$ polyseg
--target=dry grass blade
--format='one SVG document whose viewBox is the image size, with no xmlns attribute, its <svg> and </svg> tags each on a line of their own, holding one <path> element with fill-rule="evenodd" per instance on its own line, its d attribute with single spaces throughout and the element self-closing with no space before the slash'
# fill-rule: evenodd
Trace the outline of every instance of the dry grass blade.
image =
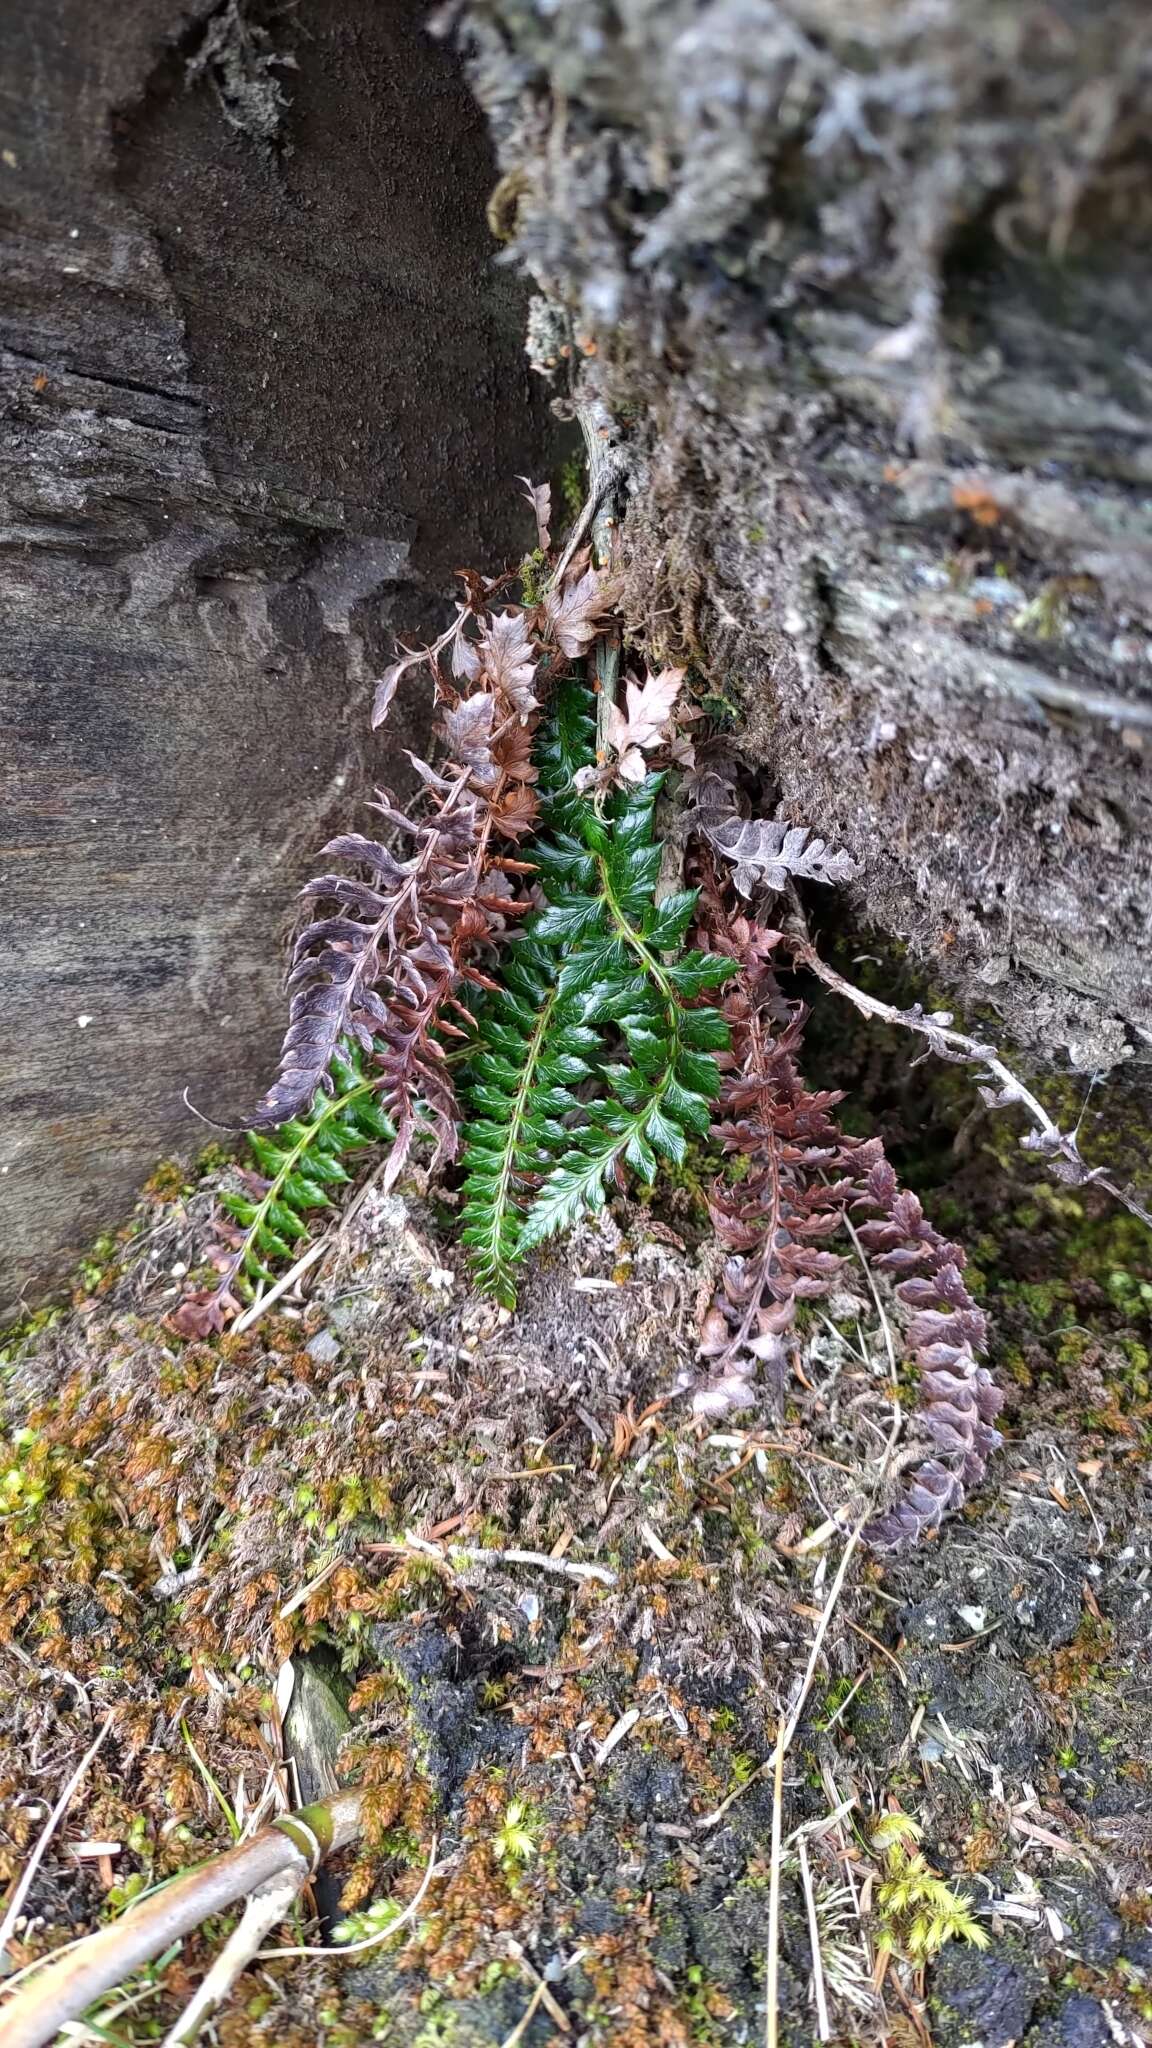
<svg viewBox="0 0 1152 2048">
<path fill-rule="evenodd" d="M 243 1971 L 255 1957 L 265 1936 L 289 1915 L 308 1878 L 308 1869 L 300 1868 L 273 1878 L 247 1900 L 240 1920 L 199 1987 L 164 2040 L 163 2048 L 184 2048 L 193 2043 L 228 1996 Z"/>
<path fill-rule="evenodd" d="M 331 1240 L 326 1237 L 315 1241 L 285 1274 L 281 1276 L 271 1288 L 233 1323 L 231 1335 L 244 1334 L 278 1301 L 294 1287 L 299 1280 L 321 1257 L 329 1248 Z"/>
<path fill-rule="evenodd" d="M 820 2041 L 828 2041 L 831 2037 L 831 2031 L 822 1961 L 818 1913 L 805 1840 L 801 1833 L 797 1843 L 797 1848 L 802 1886 L 805 1898 L 811 1952 L 813 1989 L 817 2012 L 817 2030 Z"/>
<path fill-rule="evenodd" d="M 501 2048 L 519 2048 L 538 2009 L 543 2002 L 545 1988 L 542 1981 L 537 1982 L 525 2011 L 520 2020 L 506 2036 L 501 2044 Z"/>
<path fill-rule="evenodd" d="M 540 2000 L 561 2033 L 569 2036 L 573 2030 L 568 2016 L 553 1995 L 546 1980 L 537 1970 L 526 1954 L 521 1944 L 509 1937 L 508 1947 L 509 1953 L 529 1979 L 539 1990 Z"/>
<path fill-rule="evenodd" d="M 449 1564 L 455 1557 L 468 1563 L 517 1564 L 528 1565 L 559 1576 L 579 1581 L 594 1580 L 609 1587 L 617 1585 L 617 1575 L 606 1567 L 589 1563 L 568 1562 L 564 1559 L 538 1552 L 518 1549 L 483 1549 L 449 1544 L 447 1553 L 438 1546 L 410 1533 L 402 1544 L 389 1544 L 376 1547 L 402 1554 L 411 1549 Z"/>
<path fill-rule="evenodd" d="M 766 2048 L 779 2048 L 779 1935 L 783 1837 L 783 1782 L 785 1758 L 798 1727 L 815 1675 L 826 1635 L 847 1579 L 848 1570 L 871 1513 L 871 1501 L 852 1526 L 817 1627 L 800 1687 L 788 1717 L 781 1716 L 772 1762 L 773 1796 L 768 1912 L 768 1945 L 766 1979 Z M 890 1433 L 873 1491 L 873 1500 L 879 1493 L 894 1452 L 902 1420 L 900 1405 L 896 1402 Z"/>
</svg>

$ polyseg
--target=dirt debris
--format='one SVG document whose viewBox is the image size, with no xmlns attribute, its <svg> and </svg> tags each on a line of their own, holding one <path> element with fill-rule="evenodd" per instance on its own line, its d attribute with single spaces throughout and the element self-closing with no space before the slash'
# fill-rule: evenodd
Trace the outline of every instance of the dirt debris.
<svg viewBox="0 0 1152 2048">
<path fill-rule="evenodd" d="M 477 1301 L 429 1198 L 367 1195 L 336 1261 L 321 1266 L 310 1298 L 215 1344 L 181 1344 L 164 1330 L 173 1266 L 194 1261 L 210 1191 L 168 1176 L 63 1318 L 25 1337 L 10 1354 L 3 1659 L 9 1666 L 2 1743 L 4 1877 L 20 1871 L 50 1802 L 108 1709 L 116 1715 L 107 1763 L 89 1773 L 31 1891 L 14 1959 L 22 1962 L 122 1906 L 133 1891 L 228 1841 L 229 1824 L 291 1797 L 276 1679 L 295 1659 L 351 1719 L 336 1768 L 371 1787 L 369 1836 L 339 1874 L 345 1914 L 417 1887 L 435 1826 L 438 1867 L 413 1935 L 395 1957 L 268 1963 L 221 2023 L 221 2040 L 502 2044 L 534 1995 L 517 1943 L 586 2043 L 747 2042 L 762 2039 L 773 1739 L 801 1675 L 844 1540 L 878 1474 L 893 1407 L 884 1336 L 863 1283 L 811 1315 L 785 1413 L 708 1435 L 668 1396 L 691 1345 L 701 1279 L 690 1231 L 624 1205 L 538 1266 L 515 1320 Z M 909 1559 L 852 1566 L 785 1771 L 780 1977 L 785 2039 L 814 2038 L 812 1938 L 794 1831 L 802 1835 L 836 2039 L 909 2039 L 910 2014 L 942 2044 L 967 2040 L 1085 2043 L 1096 2023 L 1145 2039 L 1152 1862 L 1141 1829 L 1151 1755 L 1142 1711 L 1152 1537 L 1149 1399 L 1130 1293 L 1114 1283 L 1093 1335 L 1048 1337 L 1042 1289 L 1011 1250 L 982 1284 L 1000 1304 L 1001 1371 L 1043 1380 L 1044 1395 L 966 1516 Z M 959 1887 L 990 1947 L 951 1941 L 929 1974 L 881 1954 L 883 1859 L 869 1844 L 877 1819 L 895 1804 L 918 1820 L 930 1868 Z M 1044 1210 L 1029 1243 L 1078 1282 L 1075 1239 L 1119 1228 Z M 201 1940 L 167 1968 L 139 2010 L 152 2018 L 174 2009 L 209 1952 Z M 1091 1356 L 1110 1357 L 1111 1408 L 1094 1402 Z M 72 1852 L 85 1839 L 117 1844 L 104 1869 Z M 557 2029 L 539 2004 L 523 2039 L 544 2043 Z"/>
</svg>

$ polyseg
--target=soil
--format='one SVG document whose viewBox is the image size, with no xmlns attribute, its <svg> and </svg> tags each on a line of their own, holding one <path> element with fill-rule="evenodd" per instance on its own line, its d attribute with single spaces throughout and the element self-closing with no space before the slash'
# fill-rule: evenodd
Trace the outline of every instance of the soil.
<svg viewBox="0 0 1152 2048">
<path fill-rule="evenodd" d="M 672 1395 L 709 1281 L 703 1194 L 690 1173 L 655 1206 L 623 1204 L 534 1267 L 514 1318 L 481 1303 L 467 1283 L 444 1194 L 364 1192 L 311 1291 L 237 1336 L 184 1345 L 163 1322 L 201 1251 L 221 1159 L 194 1180 L 164 1168 L 127 1229 L 95 1252 L 69 1309 L 9 1345 L 4 1586 L 3 1875 L 18 1872 L 61 1785 L 109 1708 L 115 1727 L 45 1856 L 18 1933 L 18 1963 L 120 1910 L 130 1893 L 228 1842 L 225 1816 L 290 1799 L 327 1744 L 341 1778 L 371 1786 L 366 1844 L 338 1870 L 344 1913 L 412 1893 L 433 1861 L 425 1903 L 395 1953 L 269 1962 L 243 1980 L 217 2029 L 222 2044 L 505 2044 L 525 2016 L 539 1971 L 575 2041 L 615 2048 L 762 2041 L 774 1739 L 797 1694 L 825 1603 L 833 1610 L 783 1775 L 782 2038 L 816 2039 L 812 1944 L 797 1839 L 804 1843 L 832 2039 L 1061 2048 L 1152 2039 L 1152 1723 L 1146 1650 L 1152 1566 L 1152 1260 L 1134 1219 L 1034 1180 L 1005 1121 L 979 1120 L 951 1069 L 932 1093 L 903 1065 L 933 1143 L 903 1168 L 971 1253 L 973 1283 L 992 1315 L 1008 1438 L 981 1493 L 939 1537 L 905 1558 L 853 1557 L 837 1591 L 845 1538 L 874 1497 L 903 1384 L 897 1306 L 856 1275 L 808 1320 L 787 1397 L 709 1435 Z M 957 1933 L 926 1971 L 909 1957 L 910 1914 L 885 1902 L 890 1860 L 872 1838 L 895 1809 L 919 1823 L 927 1867 L 959 1892 L 986 1948 Z M 111 2028 L 142 2042 L 188 1991 L 221 1938 L 218 1928 L 188 1944 Z M 841 1073 L 902 1064 L 886 1039 L 841 1044 Z M 313 1704 L 285 1729 L 272 1694 L 287 1661 Z M 542 2048 L 562 2025 L 539 2005 L 518 2040 Z M 105 1866 L 84 1856 L 89 1840 L 116 1842 Z M 915 1441 L 901 1421 L 894 1467 Z"/>
</svg>

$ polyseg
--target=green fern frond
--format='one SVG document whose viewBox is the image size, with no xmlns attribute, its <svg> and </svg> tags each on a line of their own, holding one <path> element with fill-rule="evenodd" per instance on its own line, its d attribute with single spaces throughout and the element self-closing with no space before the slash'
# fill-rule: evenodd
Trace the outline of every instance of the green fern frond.
<svg viewBox="0 0 1152 2048">
<path fill-rule="evenodd" d="M 571 832 L 576 830 L 587 803 L 575 785 L 576 774 L 594 762 L 596 725 L 592 702 L 584 685 L 571 679 L 560 682 L 553 695 L 548 720 L 537 735 L 533 755 L 539 774 L 538 788 L 545 823 L 553 830 Z"/>
<path fill-rule="evenodd" d="M 535 940 L 571 949 L 559 974 L 559 996 L 583 994 L 585 1024 L 613 1029 L 622 1038 L 626 1057 L 600 1069 L 611 1093 L 588 1107 L 523 1223 L 521 1250 L 537 1244 L 604 1206 L 611 1180 L 628 1168 L 648 1185 L 655 1179 L 659 1156 L 681 1163 L 690 1133 L 706 1134 L 720 1078 L 713 1054 L 727 1045 L 727 1029 L 715 1010 L 688 1011 L 685 1000 L 719 984 L 732 972 L 732 962 L 689 952 L 668 965 L 661 955 L 680 948 L 696 907 L 696 891 L 679 892 L 658 905 L 654 896 L 663 852 L 654 834 L 654 810 L 663 778 L 655 774 L 637 789 L 616 794 L 602 819 L 587 802 L 576 820 L 579 836 L 559 835 L 552 846 L 534 852 L 550 904 L 533 928 Z"/>
<path fill-rule="evenodd" d="M 483 1008 L 463 1090 L 474 1114 L 465 1135 L 465 1235 L 478 1281 L 508 1307 L 515 1303 L 513 1269 L 524 1252 L 604 1206 L 610 1185 L 632 1173 L 650 1185 L 662 1156 L 679 1164 L 691 1133 L 706 1134 L 719 1077 L 714 1054 L 727 1045 L 727 1029 L 715 1009 L 689 1010 L 687 1003 L 731 974 L 732 962 L 681 949 L 696 906 L 695 890 L 655 901 L 662 852 L 653 830 L 660 775 L 613 797 L 602 816 L 574 779 L 594 756 L 594 724 L 586 691 L 564 684 L 537 752 L 543 810 L 552 835 L 530 847 L 546 906 L 504 956 L 505 985 Z"/>
<path fill-rule="evenodd" d="M 546 1164 L 562 1128 L 557 1120 L 569 1104 L 566 1091 L 592 1071 L 584 1055 L 598 1051 L 599 1035 L 583 1026 L 580 1000 L 560 999 L 557 955 L 527 936 L 506 955 L 504 986 L 487 1000 L 478 1018 L 480 1046 L 470 1064 L 466 1095 L 475 1113 L 466 1130 L 464 1146 L 465 1179 L 462 1240 L 469 1246 L 476 1280 L 504 1306 L 515 1305 L 512 1267 L 519 1255 L 526 1181 Z"/>
<path fill-rule="evenodd" d="M 219 1197 L 221 1206 L 245 1232 L 235 1274 L 241 1287 L 255 1280 L 272 1280 L 268 1259 L 290 1260 L 310 1234 L 310 1219 L 314 1211 L 333 1207 L 330 1190 L 353 1179 L 344 1161 L 352 1154 L 390 1140 L 395 1133 L 378 1105 L 378 1079 L 366 1072 L 362 1052 L 346 1043 L 330 1063 L 333 1093 L 317 1092 L 308 1118 L 286 1122 L 272 1134 L 248 1132 L 248 1145 L 256 1169 L 266 1184 L 258 1195 L 225 1189 Z"/>
</svg>

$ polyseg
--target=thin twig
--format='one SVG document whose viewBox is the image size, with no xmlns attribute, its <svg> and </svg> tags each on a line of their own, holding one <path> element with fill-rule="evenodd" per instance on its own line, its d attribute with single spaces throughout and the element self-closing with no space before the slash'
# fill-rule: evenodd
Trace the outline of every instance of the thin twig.
<svg viewBox="0 0 1152 2048">
<path fill-rule="evenodd" d="M 989 1107 L 1006 1107 L 1018 1102 L 1033 1123 L 1035 1135 L 1023 1139 L 1024 1148 L 1042 1155 L 1065 1185 L 1097 1185 L 1152 1229 L 1152 1215 L 1132 1193 L 1121 1188 L 1099 1167 L 1090 1167 L 1081 1155 L 1075 1133 L 1065 1133 L 1026 1084 L 1014 1074 L 996 1049 L 916 1009 L 902 1010 L 858 988 L 821 958 L 811 940 L 797 895 L 790 890 L 791 914 L 787 922 L 788 943 L 793 957 L 830 988 L 842 995 L 864 1014 L 918 1033 L 940 1057 L 980 1067 L 998 1084 L 999 1094 L 984 1096 Z"/>
<path fill-rule="evenodd" d="M 871 1669 L 867 1666 L 860 1674 L 850 1690 L 824 1725 L 823 1730 L 825 1734 L 829 1733 L 843 1716 L 862 1687 L 872 1675 Z"/>
<path fill-rule="evenodd" d="M 0 1954 L 7 1948 L 25 1900 L 51 1840 L 75 1794 L 113 1725 L 114 1713 L 109 1711 L 98 1732 L 65 1785 L 48 1817 L 34 1848 L 17 1881 L 0 1926 Z"/>
<path fill-rule="evenodd" d="M 162 2048 L 187 2048 L 197 2037 L 228 1996 L 241 1973 L 254 1958 L 267 1934 L 289 1915 L 309 1876 L 306 1867 L 300 1867 L 271 1879 L 247 1900 L 240 1920 L 198 1988 L 165 2038 Z"/>
<path fill-rule="evenodd" d="M 322 1237 L 314 1242 L 283 1276 L 255 1303 L 240 1316 L 231 1326 L 230 1334 L 241 1334 L 247 1330 L 309 1270 L 330 1246 L 330 1237 Z"/>
<path fill-rule="evenodd" d="M 0 2005 L 0 2034 L 5 2048 L 42 2048 L 72 2019 L 209 1918 L 224 1911 L 276 1875 L 291 1870 L 310 1876 L 320 1847 L 317 1830 L 323 1828 L 326 1854 L 350 1843 L 361 1833 L 363 1794 L 351 1790 L 295 1815 L 287 1815 L 259 1834 L 170 1881 L 110 1924 L 87 1936 L 68 1952 L 51 1957 L 13 1999 Z"/>
<path fill-rule="evenodd" d="M 279 1609 L 278 1618 L 282 1621 L 288 1618 L 326 1583 L 340 1565 L 348 1561 L 342 1553 L 336 1551 L 306 1584 L 295 1592 Z"/>
<path fill-rule="evenodd" d="M 460 1558 L 468 1562 L 518 1564 L 529 1565 L 579 1582 L 594 1580 L 608 1587 L 617 1585 L 617 1575 L 605 1567 L 594 1564 L 571 1562 L 539 1552 L 517 1549 L 483 1549 L 449 1544 L 446 1552 L 437 1545 L 409 1533 L 403 1543 L 381 1545 L 373 1547 L 401 1554 L 408 1550 L 414 1550 L 448 1564 L 452 1558 Z"/>
<path fill-rule="evenodd" d="M 610 480 L 605 473 L 595 481 L 569 536 L 556 567 L 548 581 L 548 588 L 559 588 L 570 562 L 589 531 L 607 493 Z"/>
</svg>

